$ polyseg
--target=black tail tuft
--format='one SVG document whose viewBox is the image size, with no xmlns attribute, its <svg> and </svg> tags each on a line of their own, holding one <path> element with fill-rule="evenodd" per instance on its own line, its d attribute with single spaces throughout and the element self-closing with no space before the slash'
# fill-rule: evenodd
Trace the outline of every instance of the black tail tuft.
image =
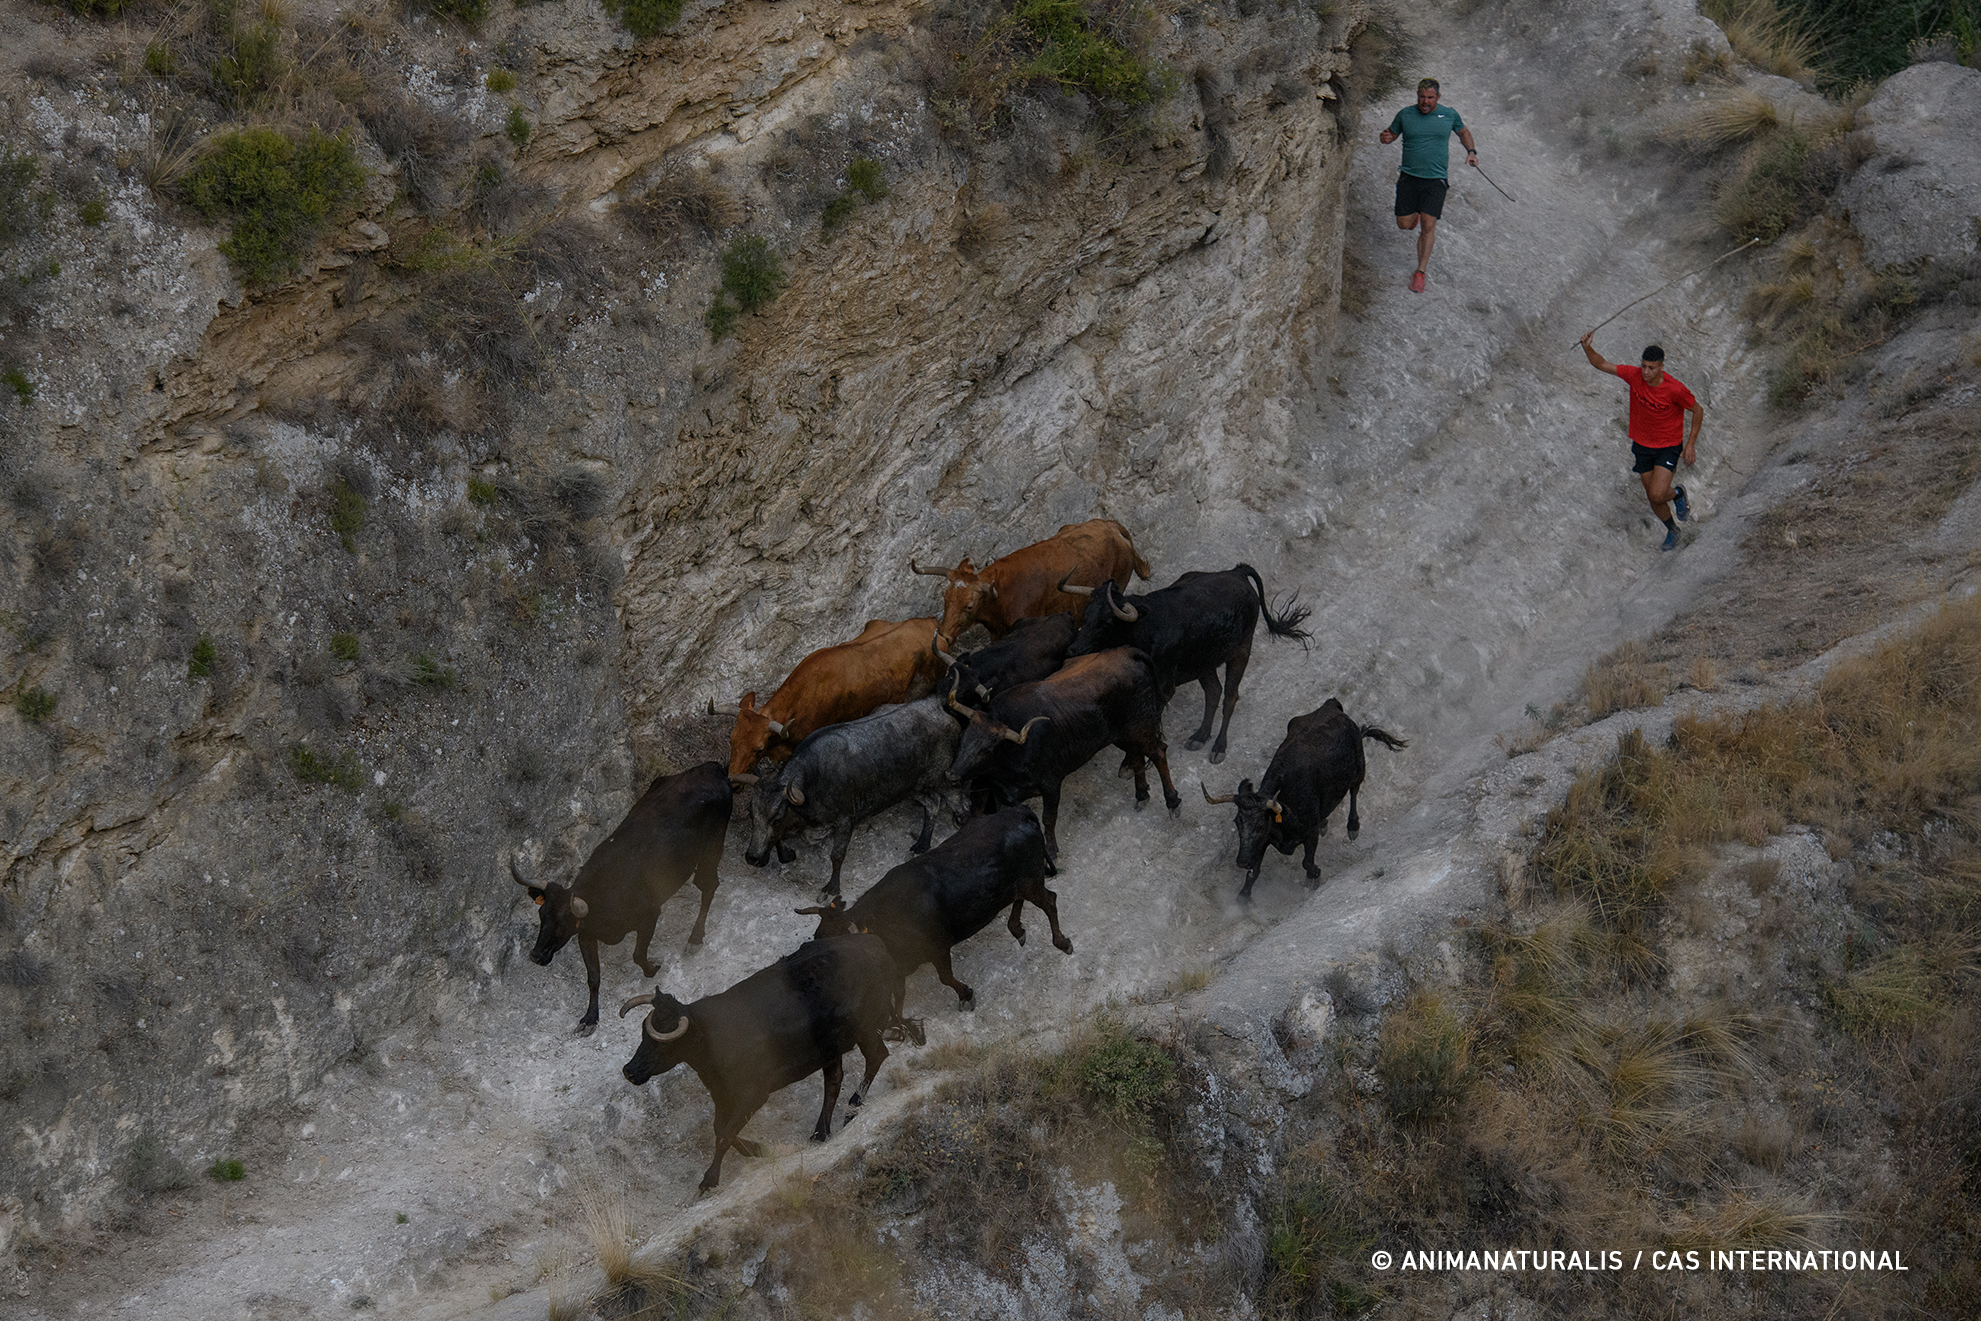
<svg viewBox="0 0 1981 1321">
<path fill-rule="evenodd" d="M 1232 570 L 1248 577 L 1254 588 L 1271 635 L 1300 641 L 1305 649 L 1313 636 L 1298 626 L 1311 615 L 1313 611 L 1297 605 L 1297 593 L 1290 593 L 1277 613 L 1269 601 L 1261 578 L 1256 569 L 1245 563 L 1240 563 Z"/>
<path fill-rule="evenodd" d="M 1380 741 L 1392 749 L 1397 751 L 1408 747 L 1407 741 L 1399 739 L 1378 727 L 1367 726 L 1361 728 L 1361 736 L 1364 740 L 1373 739 Z"/>
</svg>

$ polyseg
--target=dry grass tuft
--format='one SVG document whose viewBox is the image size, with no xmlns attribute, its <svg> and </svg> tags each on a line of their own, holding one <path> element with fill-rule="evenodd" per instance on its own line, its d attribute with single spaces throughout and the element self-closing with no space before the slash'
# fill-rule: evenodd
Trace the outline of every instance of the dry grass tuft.
<svg viewBox="0 0 1981 1321">
<path fill-rule="evenodd" d="M 578 1192 L 583 1228 L 594 1259 L 610 1284 L 617 1285 L 630 1280 L 634 1275 L 630 1227 L 623 1198 L 617 1189 L 588 1178 L 580 1182 Z"/>
<path fill-rule="evenodd" d="M 670 245 L 683 243 L 697 232 L 713 240 L 743 221 L 743 211 L 732 195 L 705 175 L 690 169 L 663 173 L 642 196 L 620 203 L 617 210 L 627 222 L 656 244 Z"/>
<path fill-rule="evenodd" d="M 1671 690 L 1667 666 L 1650 662 L 1646 648 L 1642 642 L 1628 642 L 1599 658 L 1586 671 L 1582 684 L 1591 722 L 1618 711 L 1658 705 Z"/>
<path fill-rule="evenodd" d="M 1708 0 L 1701 11 L 1719 25 L 1737 56 L 1762 71 L 1799 81 L 1811 80 L 1816 74 L 1816 40 L 1800 22 L 1782 9 L 1776 0 Z"/>
<path fill-rule="evenodd" d="M 1776 128 L 1779 122 L 1776 107 L 1765 96 L 1743 87 L 1734 87 L 1710 96 L 1696 107 L 1676 120 L 1666 134 L 1667 140 L 1694 150 L 1708 152 L 1751 141 Z"/>
</svg>

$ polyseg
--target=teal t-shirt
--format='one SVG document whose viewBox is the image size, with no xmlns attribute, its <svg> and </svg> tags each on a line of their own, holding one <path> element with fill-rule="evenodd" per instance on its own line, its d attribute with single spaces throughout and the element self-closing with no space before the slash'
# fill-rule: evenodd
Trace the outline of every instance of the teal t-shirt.
<svg viewBox="0 0 1981 1321">
<path fill-rule="evenodd" d="M 1389 127 L 1390 132 L 1403 138 L 1402 173 L 1422 178 L 1447 179 L 1449 137 L 1465 128 L 1455 109 L 1440 103 L 1430 114 L 1421 113 L 1414 104 L 1399 111 Z"/>
</svg>

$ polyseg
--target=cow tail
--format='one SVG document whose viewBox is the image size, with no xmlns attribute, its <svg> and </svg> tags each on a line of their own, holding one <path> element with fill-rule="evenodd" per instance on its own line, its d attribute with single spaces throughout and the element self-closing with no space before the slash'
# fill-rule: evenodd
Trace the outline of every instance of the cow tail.
<svg viewBox="0 0 1981 1321">
<path fill-rule="evenodd" d="M 1399 750 L 1408 747 L 1407 741 L 1399 739 L 1378 727 L 1370 726 L 1364 726 L 1359 728 L 1363 740 L 1376 739 L 1394 750 Z"/>
<path fill-rule="evenodd" d="M 1137 576 L 1144 581 L 1150 581 L 1152 577 L 1152 566 L 1133 548 L 1132 541 L 1130 545 L 1131 552 L 1134 556 L 1134 570 Z"/>
<path fill-rule="evenodd" d="M 1301 641 L 1304 648 L 1313 635 L 1298 626 L 1313 614 L 1311 609 L 1297 605 L 1297 593 L 1290 593 L 1277 613 L 1269 601 L 1261 577 L 1250 564 L 1240 563 L 1235 569 L 1250 579 L 1257 595 L 1270 635 Z"/>
</svg>

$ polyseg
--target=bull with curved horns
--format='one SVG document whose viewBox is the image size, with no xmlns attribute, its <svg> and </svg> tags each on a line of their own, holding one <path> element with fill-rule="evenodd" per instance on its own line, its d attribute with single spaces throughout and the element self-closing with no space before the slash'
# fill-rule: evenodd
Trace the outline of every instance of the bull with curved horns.
<svg viewBox="0 0 1981 1321">
<path fill-rule="evenodd" d="M 980 623 L 994 636 L 1001 637 L 1020 619 L 1063 613 L 1080 614 L 1087 602 L 1062 586 L 1067 580 L 1096 584 L 1112 579 L 1127 583 L 1132 572 L 1147 581 L 1153 570 L 1137 552 L 1128 531 L 1112 519 L 1094 519 L 1080 524 L 1063 526 L 1052 538 L 1016 550 L 977 570 L 967 556 L 952 568 L 924 567 L 911 558 L 910 567 L 914 573 L 945 578 L 944 611 L 937 633 L 944 649 L 953 651 L 962 632 Z"/>
</svg>

